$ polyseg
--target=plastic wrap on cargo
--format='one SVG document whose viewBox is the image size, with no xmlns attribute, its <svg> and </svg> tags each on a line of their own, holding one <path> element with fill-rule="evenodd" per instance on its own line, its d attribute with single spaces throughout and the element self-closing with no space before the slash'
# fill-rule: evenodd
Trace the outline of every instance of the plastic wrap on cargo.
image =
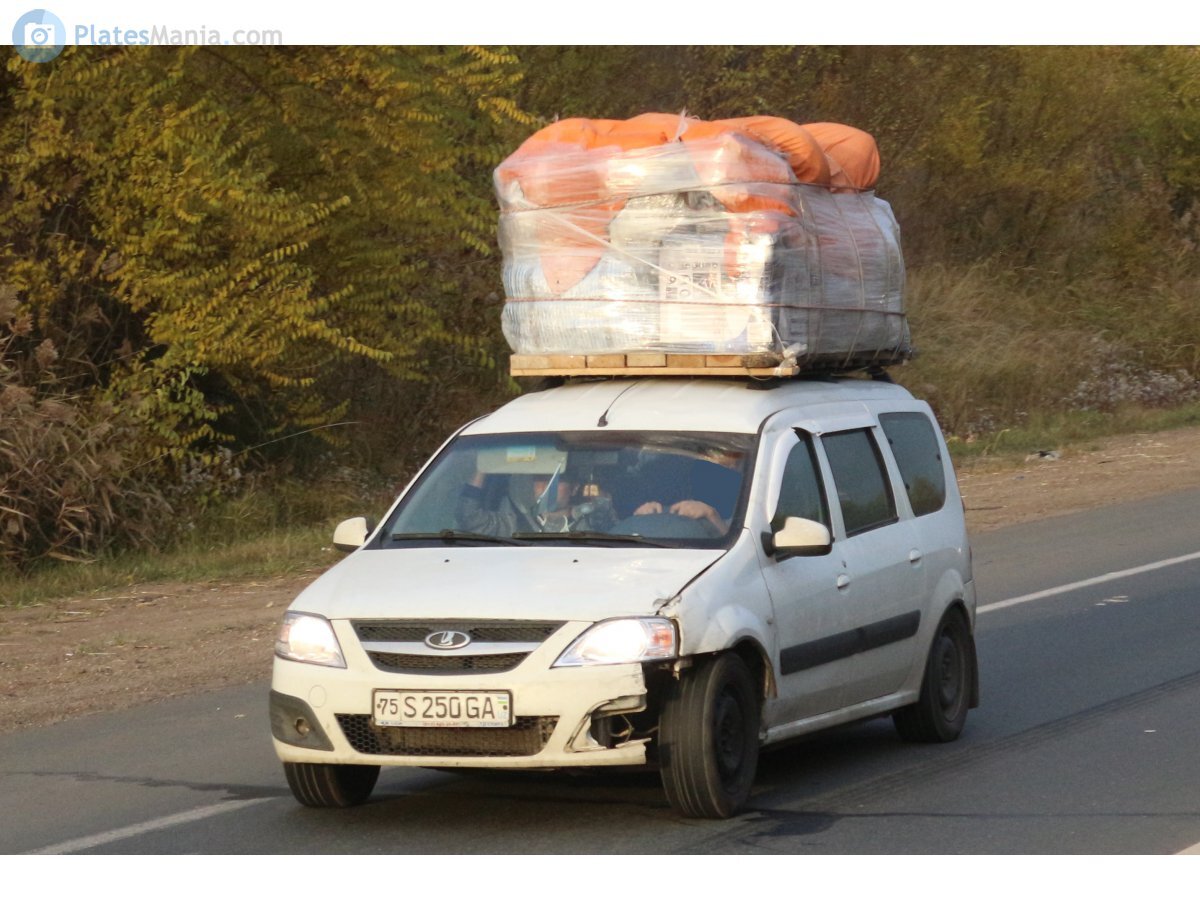
<svg viewBox="0 0 1200 900">
<path fill-rule="evenodd" d="M 678 117 L 654 115 L 621 123 L 589 123 L 584 128 L 558 123 L 496 170 L 506 301 L 502 324 L 513 351 L 526 354 L 671 353 L 783 354 L 790 347 L 802 363 L 838 366 L 895 362 L 911 352 L 902 303 L 904 275 L 897 225 L 888 204 L 861 187 L 878 175 L 878 155 L 854 154 L 858 131 L 829 125 L 842 153 L 838 159 L 791 123 L 767 117 L 694 124 L 680 131 Z M 628 147 L 639 140 L 613 131 L 632 122 L 660 128 L 661 143 Z M 800 183 L 797 171 L 819 183 Z"/>
</svg>

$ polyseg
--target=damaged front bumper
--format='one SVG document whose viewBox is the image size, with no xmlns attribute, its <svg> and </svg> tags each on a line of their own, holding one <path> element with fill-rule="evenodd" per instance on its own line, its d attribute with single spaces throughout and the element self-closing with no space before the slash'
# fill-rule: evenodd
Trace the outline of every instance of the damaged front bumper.
<svg viewBox="0 0 1200 900">
<path fill-rule="evenodd" d="M 648 734 L 634 723 L 648 706 L 647 677 L 642 663 L 555 668 L 553 664 L 564 647 L 587 625 L 580 623 L 580 628 L 565 628 L 511 671 L 446 674 L 390 673 L 376 668 L 344 628 L 339 636 L 347 657 L 345 670 L 275 658 L 269 712 L 275 749 L 282 762 L 429 767 L 548 768 L 595 766 L 635 766 L 647 763 Z M 375 724 L 372 701 L 376 690 L 506 692 L 511 696 L 512 724 L 508 727 L 386 727 Z"/>
</svg>

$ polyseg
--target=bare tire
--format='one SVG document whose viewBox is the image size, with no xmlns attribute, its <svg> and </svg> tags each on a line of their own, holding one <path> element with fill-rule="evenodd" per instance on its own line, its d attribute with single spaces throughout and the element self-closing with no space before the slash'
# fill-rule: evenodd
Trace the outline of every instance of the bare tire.
<svg viewBox="0 0 1200 900">
<path fill-rule="evenodd" d="M 921 691 L 917 703 L 893 712 L 893 721 L 901 737 L 906 741 L 935 743 L 954 741 L 961 734 L 972 701 L 976 668 L 974 643 L 963 614 L 956 609 L 948 612 L 940 622 L 931 645 L 925 668 Z"/>
<path fill-rule="evenodd" d="M 662 782 L 670 805 L 682 816 L 697 818 L 728 818 L 749 798 L 758 760 L 760 706 L 756 685 L 745 663 L 736 654 L 728 653 L 708 660 L 685 674 L 665 702 L 660 721 L 659 750 Z"/>
<path fill-rule="evenodd" d="M 366 801 L 374 787 L 380 772 L 380 766 L 297 763 L 283 763 L 288 784 L 296 800 L 307 807 L 344 808 L 358 805 Z"/>
</svg>

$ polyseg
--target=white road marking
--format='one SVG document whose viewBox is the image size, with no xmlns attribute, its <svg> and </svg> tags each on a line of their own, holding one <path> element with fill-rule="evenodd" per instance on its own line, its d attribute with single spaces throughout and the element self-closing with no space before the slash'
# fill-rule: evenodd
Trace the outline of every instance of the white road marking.
<svg viewBox="0 0 1200 900">
<path fill-rule="evenodd" d="M 193 822 L 216 815 L 234 811 L 258 804 L 273 798 L 258 798 L 245 800 L 232 800 L 188 811 L 151 820 L 141 823 L 45 847 L 29 852 L 33 855 L 54 855 L 74 853 L 155 831 Z"/>
<path fill-rule="evenodd" d="M 977 608 L 977 614 L 1003 609 L 1088 587 L 1200 559 L 1200 552 L 1172 558 L 1132 568 L 1114 572 L 1056 587 L 984 605 Z"/>
<path fill-rule="evenodd" d="M 1083 588 L 1188 562 L 1200 560 L 1200 551 L 1128 569 L 1113 572 L 1092 578 L 984 605 L 977 608 L 977 614 L 1003 609 L 1043 599 Z M 1097 605 L 1128 602 L 1128 595 L 1118 595 L 1101 600 Z M 1177 852 L 1177 855 L 1200 855 L 1200 842 Z M 1152 729 L 1144 733 L 1153 733 Z"/>
</svg>

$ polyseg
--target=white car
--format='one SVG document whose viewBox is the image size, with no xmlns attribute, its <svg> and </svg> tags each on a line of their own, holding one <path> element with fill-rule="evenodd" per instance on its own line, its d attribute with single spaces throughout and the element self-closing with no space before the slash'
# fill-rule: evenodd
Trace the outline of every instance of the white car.
<svg viewBox="0 0 1200 900">
<path fill-rule="evenodd" d="M 658 766 L 670 805 L 687 817 L 730 817 L 751 794 L 759 748 L 841 723 L 890 713 L 904 739 L 953 741 L 978 700 L 974 586 L 962 504 L 946 447 L 928 405 L 889 382 L 852 378 L 755 381 L 658 379 L 578 383 L 524 396 L 461 429 L 425 465 L 376 528 L 360 517 L 340 524 L 334 542 L 353 553 L 306 588 L 287 611 L 276 646 L 270 708 L 274 744 L 296 799 L 309 806 L 350 806 L 367 800 L 382 766 L 529 768 L 649 765 Z"/>
</svg>

